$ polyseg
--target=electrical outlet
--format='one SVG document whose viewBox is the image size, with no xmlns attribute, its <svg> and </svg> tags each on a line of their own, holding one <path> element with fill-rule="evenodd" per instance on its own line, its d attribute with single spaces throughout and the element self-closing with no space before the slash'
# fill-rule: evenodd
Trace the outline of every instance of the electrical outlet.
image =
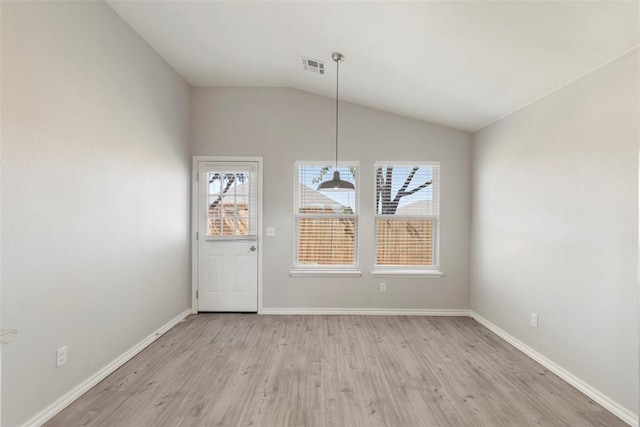
<svg viewBox="0 0 640 427">
<path fill-rule="evenodd" d="M 386 284 L 385 282 L 381 282 L 380 285 L 380 292 L 386 292 Z"/>
<path fill-rule="evenodd" d="M 56 355 L 56 367 L 59 367 L 63 365 L 67 362 L 67 346 L 65 346 L 58 349 L 57 348 Z"/>
<path fill-rule="evenodd" d="M 535 313 L 531 313 L 531 326 L 535 327 L 536 329 L 538 326 L 538 315 Z"/>
<path fill-rule="evenodd" d="M 275 227 L 266 227 L 266 233 L 265 233 L 267 237 L 272 237 L 276 235 Z"/>
</svg>

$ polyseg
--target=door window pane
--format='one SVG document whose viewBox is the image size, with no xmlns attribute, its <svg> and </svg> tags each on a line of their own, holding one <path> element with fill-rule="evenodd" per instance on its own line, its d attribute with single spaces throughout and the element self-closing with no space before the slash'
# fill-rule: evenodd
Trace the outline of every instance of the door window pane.
<svg viewBox="0 0 640 427">
<path fill-rule="evenodd" d="M 244 236 L 256 233 L 252 226 L 251 202 L 252 183 L 250 171 L 236 171 L 232 172 L 208 172 L 208 221 L 207 236 Z"/>
</svg>

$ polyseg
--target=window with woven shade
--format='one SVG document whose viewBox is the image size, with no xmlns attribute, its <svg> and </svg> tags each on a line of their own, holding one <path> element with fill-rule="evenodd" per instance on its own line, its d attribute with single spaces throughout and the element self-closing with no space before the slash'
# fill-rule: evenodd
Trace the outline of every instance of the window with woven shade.
<svg viewBox="0 0 640 427">
<path fill-rule="evenodd" d="M 439 204 L 439 164 L 435 162 L 421 163 L 375 162 L 375 215 L 376 269 L 437 270 L 438 264 Z"/>
<path fill-rule="evenodd" d="M 353 162 L 339 163 L 338 170 L 342 179 L 353 183 L 356 190 L 317 190 L 319 183 L 330 178 L 335 170 L 335 166 L 326 166 L 331 162 L 295 162 L 295 212 L 295 253 L 294 270 L 356 270 L 358 266 L 358 184 L 357 180 L 358 164 Z"/>
</svg>

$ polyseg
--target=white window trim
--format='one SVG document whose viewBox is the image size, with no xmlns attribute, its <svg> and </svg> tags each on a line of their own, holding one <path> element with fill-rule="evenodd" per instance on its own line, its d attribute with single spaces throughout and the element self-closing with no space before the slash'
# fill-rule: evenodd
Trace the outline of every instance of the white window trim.
<svg viewBox="0 0 640 427">
<path fill-rule="evenodd" d="M 411 218 L 430 219 L 434 220 L 437 225 L 433 231 L 437 247 L 434 257 L 434 265 L 421 265 L 417 266 L 403 265 L 380 265 L 375 262 L 371 273 L 372 277 L 392 277 L 419 278 L 439 278 L 444 277 L 444 273 L 440 269 L 440 215 L 436 216 L 416 216 L 400 215 L 393 218 Z M 435 166 L 440 168 L 440 161 L 422 161 L 418 162 L 406 161 L 375 161 L 373 170 L 375 175 L 377 167 L 382 166 Z M 376 213 L 374 215 L 374 241 L 377 242 L 377 228 L 375 224 L 378 218 L 383 218 L 391 216 Z M 441 173 L 438 170 L 438 180 L 436 188 L 438 198 L 440 198 Z M 373 196 L 373 200 L 375 201 L 377 189 L 374 181 Z M 374 242 L 374 252 L 378 250 Z"/>
<path fill-rule="evenodd" d="M 354 253 L 355 263 L 353 266 L 335 265 L 295 265 L 298 258 L 298 252 L 296 222 L 299 214 L 297 212 L 298 207 L 295 193 L 300 185 L 299 179 L 298 168 L 301 165 L 336 165 L 335 160 L 312 160 L 308 161 L 304 160 L 299 160 L 294 162 L 294 235 L 293 239 L 294 261 L 293 269 L 289 272 L 291 277 L 361 277 L 362 273 L 359 268 L 359 256 L 360 216 L 360 195 L 361 191 L 360 180 L 360 165 L 359 161 L 341 161 L 337 162 L 337 167 L 343 167 L 356 166 L 356 174 L 355 178 L 357 187 L 356 196 L 356 214 L 344 215 L 356 218 L 356 239 L 354 247 Z M 327 217 L 335 218 L 334 214 Z"/>
<path fill-rule="evenodd" d="M 335 268 L 331 268 L 334 266 L 327 266 L 327 269 L 322 269 L 312 268 L 304 269 L 300 268 L 291 270 L 289 275 L 292 277 L 362 277 L 362 272 L 357 269 L 340 269 L 339 266 L 335 266 Z"/>
<path fill-rule="evenodd" d="M 444 273 L 437 268 L 431 269 L 419 268 L 421 269 L 411 269 L 404 267 L 400 267 L 382 268 L 385 266 L 376 266 L 371 273 L 372 277 L 395 277 L 400 276 L 410 278 L 440 278 L 444 276 Z"/>
</svg>

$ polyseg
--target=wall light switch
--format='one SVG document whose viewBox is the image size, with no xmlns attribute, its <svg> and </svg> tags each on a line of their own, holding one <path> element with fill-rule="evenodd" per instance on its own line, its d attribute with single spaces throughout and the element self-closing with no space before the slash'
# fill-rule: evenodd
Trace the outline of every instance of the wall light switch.
<svg viewBox="0 0 640 427">
<path fill-rule="evenodd" d="M 275 236 L 275 227 L 266 227 L 266 228 L 265 232 L 266 236 L 271 237 Z"/>
<path fill-rule="evenodd" d="M 536 329 L 538 326 L 538 315 L 535 313 L 531 313 L 531 326 L 535 327 Z"/>
</svg>

